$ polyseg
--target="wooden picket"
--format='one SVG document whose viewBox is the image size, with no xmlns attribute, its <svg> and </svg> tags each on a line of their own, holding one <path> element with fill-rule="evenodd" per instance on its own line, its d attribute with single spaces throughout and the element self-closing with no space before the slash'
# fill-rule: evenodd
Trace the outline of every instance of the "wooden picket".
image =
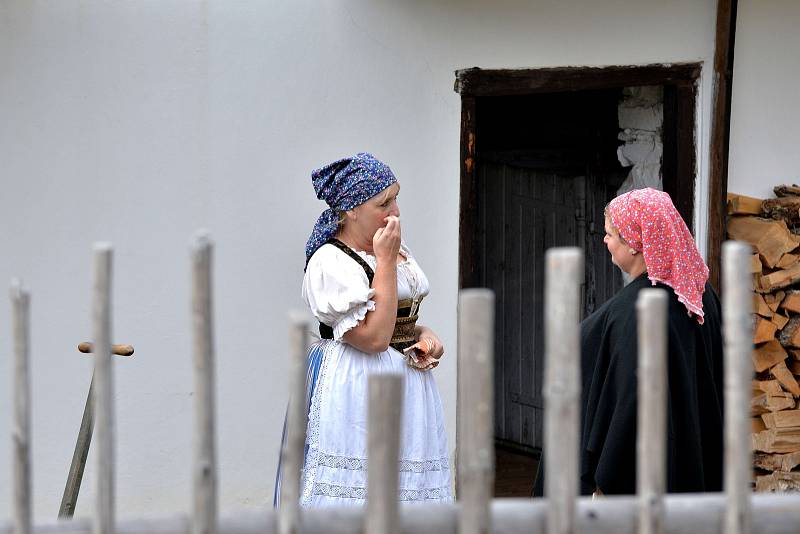
<svg viewBox="0 0 800 534">
<path fill-rule="evenodd" d="M 662 289 L 644 289 L 638 294 L 637 305 L 638 374 L 637 451 L 637 494 L 639 498 L 639 509 L 638 528 L 640 534 L 661 534 L 664 529 L 664 507 L 663 498 L 666 488 L 666 448 L 667 370 L 667 293 Z"/>
<path fill-rule="evenodd" d="M 200 232 L 195 236 L 191 249 L 192 271 L 192 314 L 194 361 L 195 411 L 193 473 L 193 499 L 192 534 L 215 534 L 217 530 L 217 478 L 215 436 L 214 353 L 212 281 L 212 262 L 213 246 L 210 239 L 206 233 Z"/>
<path fill-rule="evenodd" d="M 12 437 L 14 484 L 14 495 L 13 518 L 15 530 L 18 534 L 27 534 L 31 531 L 32 521 L 31 498 L 31 453 L 30 406 L 29 335 L 30 301 L 29 294 L 22 287 L 21 282 L 14 280 L 11 286 L 10 296 L 12 304 L 12 322 L 14 353 L 14 424 Z"/>
<path fill-rule="evenodd" d="M 545 264 L 545 375 L 544 389 L 545 413 L 544 425 L 545 469 L 545 497 L 549 499 L 550 511 L 547 516 L 547 530 L 553 534 L 571 534 L 576 531 L 575 505 L 579 490 L 579 473 L 578 460 L 580 433 L 580 397 L 581 393 L 579 329 L 580 311 L 580 284 L 584 273 L 582 249 L 577 248 L 554 248 L 546 251 Z"/>
<path fill-rule="evenodd" d="M 93 530 L 94 534 L 114 534 L 116 525 L 115 514 L 114 434 L 113 379 L 111 360 L 112 291 L 112 267 L 113 251 L 109 243 L 97 243 L 94 250 L 94 275 L 92 309 L 95 360 L 93 400 L 95 417 L 97 482 L 96 501 Z"/>
</svg>

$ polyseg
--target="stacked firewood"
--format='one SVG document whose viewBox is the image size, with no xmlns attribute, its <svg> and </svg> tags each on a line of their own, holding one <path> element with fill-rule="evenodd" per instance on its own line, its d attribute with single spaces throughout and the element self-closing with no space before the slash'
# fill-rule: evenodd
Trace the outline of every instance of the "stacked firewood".
<svg viewBox="0 0 800 534">
<path fill-rule="evenodd" d="M 800 186 L 780 186 L 774 188 L 777 198 L 764 200 L 728 193 L 728 238 L 750 243 L 754 250 L 751 263 L 754 285 L 754 345 L 753 361 L 756 375 L 752 385 L 752 443 L 754 454 L 754 475 L 756 491 L 800 491 L 800 383 L 800 249 Z"/>
</svg>

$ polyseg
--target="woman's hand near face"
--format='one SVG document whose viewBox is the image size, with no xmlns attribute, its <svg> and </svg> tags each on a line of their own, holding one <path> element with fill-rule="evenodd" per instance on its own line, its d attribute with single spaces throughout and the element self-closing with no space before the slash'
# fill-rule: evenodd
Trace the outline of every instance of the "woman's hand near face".
<svg viewBox="0 0 800 534">
<path fill-rule="evenodd" d="M 386 226 L 377 230 L 373 237 L 373 252 L 378 262 L 371 287 L 375 290 L 373 298 L 375 309 L 368 312 L 364 320 L 344 335 L 344 340 L 360 350 L 369 353 L 379 353 L 388 349 L 394 329 L 397 310 L 397 256 L 399 252 L 401 238 L 400 229 L 400 222 L 398 216 L 389 216 L 385 218 Z"/>
<path fill-rule="evenodd" d="M 384 261 L 396 262 L 396 259 L 399 252 L 401 241 L 401 230 L 399 217 L 395 216 L 389 216 L 385 218 L 386 226 L 378 229 L 373 236 L 373 250 L 376 258 L 379 262 Z"/>
</svg>

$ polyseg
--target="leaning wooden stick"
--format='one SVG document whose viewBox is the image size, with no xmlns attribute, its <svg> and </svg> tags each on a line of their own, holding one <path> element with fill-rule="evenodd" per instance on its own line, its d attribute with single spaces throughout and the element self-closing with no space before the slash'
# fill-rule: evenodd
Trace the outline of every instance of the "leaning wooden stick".
<svg viewBox="0 0 800 534">
<path fill-rule="evenodd" d="M 93 400 L 95 379 L 93 374 L 91 381 L 74 451 L 58 515 L 59 518 L 71 518 L 74 514 L 91 443 L 94 424 L 94 417 Z"/>
<path fill-rule="evenodd" d="M 16 533 L 25 534 L 32 532 L 31 489 L 31 442 L 30 419 L 29 324 L 29 294 L 24 290 L 18 280 L 14 280 L 11 285 L 10 296 L 12 304 L 12 322 L 14 357 L 14 424 L 13 431 L 14 495 L 13 524 Z"/>
<path fill-rule="evenodd" d="M 399 452 L 401 419 L 403 400 L 403 376 L 399 374 L 381 374 L 368 377 L 368 431 L 367 500 L 364 530 L 365 534 L 400 534 L 399 508 L 399 468 Z"/>
<path fill-rule="evenodd" d="M 458 359 L 460 370 L 458 414 L 459 447 L 458 462 L 459 494 L 461 509 L 459 520 L 459 533 L 464 534 L 484 534 L 491 531 L 490 504 L 494 482 L 494 394 L 493 390 L 494 338 L 494 293 L 487 289 L 465 289 L 460 292 L 458 312 Z"/>
<path fill-rule="evenodd" d="M 303 466 L 307 419 L 306 388 L 306 363 L 308 322 L 305 315 L 294 313 L 290 315 L 289 342 L 290 371 L 289 375 L 290 389 L 290 399 L 287 417 L 287 436 L 281 459 L 282 470 L 280 498 L 280 507 L 278 515 L 279 534 L 297 534 L 300 530 L 300 496 L 301 470 Z"/>
<path fill-rule="evenodd" d="M 112 263 L 113 252 L 110 244 L 98 243 L 94 249 L 94 276 L 92 317 L 95 348 L 94 395 L 94 410 L 96 419 L 97 439 L 96 457 L 97 461 L 97 506 L 95 514 L 93 531 L 97 534 L 113 534 L 115 526 L 115 506 L 113 397 L 114 393 L 111 361 L 112 313 L 111 305 Z"/>
<path fill-rule="evenodd" d="M 661 534 L 664 529 L 664 494 L 666 490 L 666 447 L 667 375 L 667 313 L 668 295 L 663 289 L 644 289 L 639 292 L 637 302 L 638 358 L 638 410 L 637 433 L 637 492 L 640 508 L 638 533 L 643 534 Z"/>
<path fill-rule="evenodd" d="M 728 534 L 749 534 L 751 530 L 751 495 L 750 484 L 752 473 L 752 455 L 750 433 L 750 392 L 753 373 L 752 356 L 752 282 L 748 267 L 751 254 L 750 246 L 740 242 L 726 242 L 723 246 L 723 304 L 725 420 L 725 464 L 724 483 L 727 502 L 724 531 Z"/>
<path fill-rule="evenodd" d="M 81 485 L 87 459 L 91 443 L 94 424 L 93 395 L 95 379 L 93 373 L 89 390 L 69 471 L 58 514 L 58 518 L 68 518 L 73 517 Z M 133 346 L 129 345 L 116 344 L 111 346 L 114 355 L 131 356 L 134 352 Z M 93 353 L 93 345 L 88 342 L 83 342 L 78 345 L 78 350 L 83 353 Z"/>
<path fill-rule="evenodd" d="M 545 309 L 549 311 L 545 316 L 545 382 L 544 389 L 545 411 L 544 429 L 545 469 L 545 495 L 549 501 L 549 511 L 547 517 L 548 532 L 554 534 L 569 534 L 575 532 L 576 500 L 579 490 L 579 472 L 578 468 L 580 411 L 580 345 L 579 341 L 580 289 L 584 271 L 582 250 L 578 248 L 555 248 L 547 251 L 545 259 L 546 268 Z"/>
<path fill-rule="evenodd" d="M 192 529 L 193 534 L 214 534 L 217 530 L 217 476 L 214 415 L 214 352 L 212 298 L 212 256 L 213 246 L 206 233 L 198 233 L 193 243 L 191 252 L 193 277 L 192 296 L 192 312 L 194 347 L 195 393 L 195 426 L 193 480 L 194 491 Z"/>
</svg>

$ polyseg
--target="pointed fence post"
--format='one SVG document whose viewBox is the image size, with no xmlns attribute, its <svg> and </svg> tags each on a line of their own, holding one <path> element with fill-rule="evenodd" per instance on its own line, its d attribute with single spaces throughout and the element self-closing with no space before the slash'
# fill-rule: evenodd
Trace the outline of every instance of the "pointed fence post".
<svg viewBox="0 0 800 534">
<path fill-rule="evenodd" d="M 724 459 L 725 463 L 724 486 L 727 499 L 724 531 L 728 534 L 749 534 L 751 530 L 751 491 L 752 463 L 750 411 L 750 391 L 753 374 L 752 353 L 752 279 L 749 271 L 751 247 L 745 243 L 729 241 L 723 244 L 723 302 L 725 425 Z"/>
<path fill-rule="evenodd" d="M 287 434 L 281 462 L 282 469 L 280 499 L 280 507 L 278 512 L 279 534 L 297 534 L 300 530 L 300 513 L 301 471 L 303 466 L 307 421 L 306 375 L 307 371 L 307 333 L 309 326 L 306 314 L 295 313 L 290 314 L 289 341 L 289 351 L 290 363 L 289 367 L 290 399 L 287 417 Z"/>
<path fill-rule="evenodd" d="M 32 532 L 31 487 L 31 471 L 30 388 L 30 343 L 30 297 L 18 280 L 12 280 L 10 295 L 12 306 L 12 322 L 14 357 L 14 424 L 12 437 L 13 445 L 14 499 L 13 521 L 15 533 L 28 534 Z"/>
<path fill-rule="evenodd" d="M 460 369 L 458 417 L 458 465 L 460 513 L 459 520 L 459 533 L 464 534 L 487 534 L 491 528 L 490 505 L 494 481 L 494 413 L 493 409 L 494 319 L 495 303 L 493 290 L 485 289 L 464 289 L 459 293 L 458 324 L 458 365 Z"/>
<path fill-rule="evenodd" d="M 112 295 L 111 297 L 113 250 L 109 243 L 96 243 L 94 247 L 94 268 L 93 307 L 92 311 L 95 359 L 93 400 L 95 417 L 97 481 L 96 491 L 97 507 L 95 511 L 93 531 L 97 534 L 112 534 L 115 530 L 115 476 L 114 472 L 115 454 L 114 446 L 115 440 L 114 417 L 114 391 L 112 361 Z"/>
<path fill-rule="evenodd" d="M 644 289 L 639 292 L 637 301 L 638 345 L 638 411 L 637 434 L 637 494 L 639 501 L 639 534 L 661 534 L 664 530 L 664 495 L 666 488 L 666 461 L 667 359 L 667 293 L 662 289 Z"/>
<path fill-rule="evenodd" d="M 213 245 L 207 233 L 198 231 L 191 246 L 192 270 L 192 310 L 194 361 L 195 409 L 193 484 L 194 492 L 193 499 L 192 534 L 215 534 L 217 530 L 217 473 L 215 443 L 214 347 L 212 293 L 212 259 Z"/>
<path fill-rule="evenodd" d="M 400 534 L 399 508 L 399 457 L 400 433 L 403 398 L 403 376 L 399 374 L 375 374 L 368 378 L 368 428 L 367 501 L 364 530 L 366 534 Z"/>
<path fill-rule="evenodd" d="M 544 435 L 545 463 L 545 495 L 548 499 L 547 530 L 553 534 L 569 534 L 576 531 L 576 500 L 579 490 L 579 472 L 578 468 L 580 412 L 580 352 L 579 331 L 580 309 L 580 289 L 584 274 L 583 251 L 577 247 L 551 248 L 546 252 L 545 293 L 545 353 L 546 357 L 544 394 L 545 406 Z"/>
</svg>

